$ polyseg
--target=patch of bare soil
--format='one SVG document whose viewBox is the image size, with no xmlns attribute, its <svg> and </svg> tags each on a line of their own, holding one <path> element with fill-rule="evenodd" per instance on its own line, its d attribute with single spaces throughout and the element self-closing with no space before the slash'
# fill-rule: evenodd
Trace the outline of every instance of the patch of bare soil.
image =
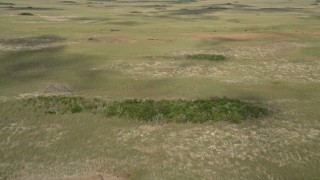
<svg viewBox="0 0 320 180">
<path fill-rule="evenodd" d="M 37 15 L 39 17 L 47 21 L 56 22 L 66 22 L 72 20 L 70 19 L 77 17 L 75 16 L 51 16 Z"/>
<path fill-rule="evenodd" d="M 4 96 L 0 96 L 0 102 L 4 102 L 8 100 L 9 98 Z"/>
<path fill-rule="evenodd" d="M 272 41 L 274 42 L 270 42 L 255 46 L 239 47 L 234 47 L 223 49 L 222 51 L 230 56 L 232 56 L 239 59 L 248 59 L 257 61 L 264 60 L 273 60 L 281 58 L 287 53 L 293 50 L 300 48 L 306 47 L 306 45 L 301 43 L 296 42 L 284 41 Z"/>
<path fill-rule="evenodd" d="M 143 124 L 145 125 L 141 125 L 137 128 L 140 130 L 146 132 L 153 132 L 153 131 L 161 129 L 161 126 L 159 125 L 151 125 Z"/>
<path fill-rule="evenodd" d="M 69 94 L 73 93 L 74 90 L 69 86 L 68 85 L 60 84 L 51 84 L 47 85 L 47 86 L 45 91 L 49 93 L 65 94 Z"/>
<path fill-rule="evenodd" d="M 128 130 L 124 129 L 117 133 L 117 141 L 122 144 L 127 144 L 132 138 L 136 138 L 140 139 L 134 142 L 136 143 L 133 148 L 138 151 L 148 154 L 152 154 L 161 151 L 162 147 L 158 145 L 160 144 L 154 143 L 143 143 L 145 142 L 154 140 L 154 138 L 150 137 L 152 135 L 157 131 L 161 130 L 164 126 L 160 125 L 153 124 L 151 125 L 146 124 L 138 126 L 138 127 L 131 130 Z"/>
<path fill-rule="evenodd" d="M 199 65 L 184 67 L 185 66 L 180 66 L 181 62 L 154 61 L 150 62 L 134 62 L 130 63 L 126 62 L 118 62 L 111 65 L 95 67 L 90 70 L 110 70 L 120 72 L 125 74 L 129 74 L 136 77 L 142 76 L 146 76 L 156 78 L 171 77 L 183 75 L 181 76 L 188 76 L 205 75 L 207 74 L 205 70 L 207 66 L 205 65 Z"/>
<path fill-rule="evenodd" d="M 60 47 L 60 45 L 56 44 L 57 45 L 49 44 L 43 44 L 39 45 L 41 44 L 35 46 L 31 46 L 23 44 L 13 46 L 11 45 L 4 45 L 0 43 L 0 50 L 10 51 L 27 50 L 38 50 L 48 48 Z"/>
<path fill-rule="evenodd" d="M 14 36 L 0 36 L 0 50 L 12 51 L 27 50 L 38 50 L 48 48 L 55 48 L 63 46 L 63 42 L 62 38 L 56 37 L 44 36 L 34 37 Z"/>
</svg>

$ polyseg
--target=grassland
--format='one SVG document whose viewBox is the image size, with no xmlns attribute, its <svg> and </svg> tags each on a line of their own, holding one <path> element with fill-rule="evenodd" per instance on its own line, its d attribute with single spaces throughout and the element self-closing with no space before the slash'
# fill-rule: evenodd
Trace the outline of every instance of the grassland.
<svg viewBox="0 0 320 180">
<path fill-rule="evenodd" d="M 153 1 L 141 0 L 124 1 L 84 0 L 61 1 L 55 0 L 0 0 L 0 179 L 77 179 L 86 177 L 90 179 L 182 179 L 317 179 L 320 175 L 320 110 L 320 3 L 313 0 L 271 0 L 267 1 L 245 0 L 232 1 L 212 0 L 182 1 L 168 0 Z M 130 116 L 106 116 L 100 103 L 89 111 L 79 111 L 78 106 L 72 106 L 69 113 L 60 113 L 64 107 L 52 105 L 46 106 L 28 105 L 27 100 L 42 97 L 50 99 L 55 96 L 75 98 L 96 99 L 100 102 L 125 102 L 136 98 L 140 102 L 160 102 L 193 102 L 214 97 L 226 97 L 262 107 L 273 113 L 236 124 L 226 121 L 199 123 L 182 123 L 163 121 L 142 121 Z M 210 56 L 224 59 L 210 61 Z"/>
</svg>

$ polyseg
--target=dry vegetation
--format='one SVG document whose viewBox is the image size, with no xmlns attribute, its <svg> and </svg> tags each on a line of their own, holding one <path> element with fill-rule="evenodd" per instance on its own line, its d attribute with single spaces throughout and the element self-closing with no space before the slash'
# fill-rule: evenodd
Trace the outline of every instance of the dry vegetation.
<svg viewBox="0 0 320 180">
<path fill-rule="evenodd" d="M 319 113 L 320 99 L 319 2 L 312 0 L 301 1 L 271 0 L 266 1 L 246 0 L 227 2 L 223 0 L 171 0 L 159 1 L 119 0 L 75 0 L 69 1 L 14 0 L 0 1 L 0 179 L 90 179 L 293 179 L 315 179 L 320 176 L 320 132 Z M 219 97 L 214 100 L 209 97 Z"/>
</svg>

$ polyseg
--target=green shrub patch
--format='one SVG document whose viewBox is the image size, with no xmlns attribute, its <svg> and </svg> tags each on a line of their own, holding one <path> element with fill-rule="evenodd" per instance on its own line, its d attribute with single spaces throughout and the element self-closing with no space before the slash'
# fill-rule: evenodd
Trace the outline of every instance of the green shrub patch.
<svg viewBox="0 0 320 180">
<path fill-rule="evenodd" d="M 212 61 L 218 61 L 225 60 L 225 57 L 223 55 L 209 54 L 194 54 L 192 55 L 187 55 L 186 58 L 189 59 L 207 60 Z"/>
<path fill-rule="evenodd" d="M 238 100 L 226 98 L 214 98 L 206 100 L 197 100 L 193 101 L 185 100 L 162 100 L 158 101 L 150 100 L 127 100 L 119 102 L 113 102 L 107 107 L 106 112 L 107 116 L 115 116 L 131 118 L 146 121 L 160 120 L 164 120 L 172 122 L 184 122 L 201 123 L 209 121 L 230 121 L 236 123 L 238 123 L 246 119 L 257 118 L 265 114 L 266 114 L 266 110 L 248 103 L 242 102 Z"/>
<path fill-rule="evenodd" d="M 33 16 L 33 14 L 31 13 L 21 13 L 18 15 L 29 16 Z"/>
<path fill-rule="evenodd" d="M 134 119 L 144 121 L 160 121 L 184 123 L 190 122 L 193 123 L 202 123 L 210 121 L 227 121 L 235 123 L 239 123 L 244 120 L 258 118 L 267 114 L 267 110 L 254 104 L 241 101 L 236 99 L 222 98 L 215 98 L 195 100 L 158 100 L 160 101 L 152 100 L 142 100 L 136 99 L 120 101 L 107 101 L 99 99 L 86 99 L 82 97 L 51 96 L 53 97 L 38 97 L 29 99 L 25 101 L 25 105 L 43 109 L 46 114 L 77 113 L 85 111 L 96 113 L 100 113 L 108 117 L 116 116 L 122 118 Z"/>
</svg>

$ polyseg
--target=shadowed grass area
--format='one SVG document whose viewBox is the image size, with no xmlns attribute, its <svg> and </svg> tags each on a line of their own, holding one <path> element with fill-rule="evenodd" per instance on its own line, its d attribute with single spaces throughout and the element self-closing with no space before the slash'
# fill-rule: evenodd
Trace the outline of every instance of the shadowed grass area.
<svg viewBox="0 0 320 180">
<path fill-rule="evenodd" d="M 209 121 L 229 121 L 235 123 L 239 123 L 244 120 L 248 119 L 257 118 L 267 114 L 267 110 L 261 107 L 235 99 L 223 98 L 214 98 L 197 100 L 193 101 L 187 100 L 162 100 L 158 101 L 152 100 L 136 100 L 138 99 L 119 101 L 112 101 L 110 102 L 95 98 L 96 99 L 86 99 L 82 97 L 50 96 L 52 97 L 47 96 L 43 97 L 39 97 L 28 99 L 24 105 L 29 106 L 43 108 L 46 114 L 69 113 L 78 113 L 84 111 L 88 111 L 96 113 L 103 113 L 108 117 L 115 116 L 134 119 L 144 121 L 160 121 L 184 123 L 188 122 L 197 123 L 203 123 Z"/>
<path fill-rule="evenodd" d="M 28 46 L 37 46 L 47 43 L 55 43 L 64 41 L 66 39 L 61 37 L 53 35 L 40 35 L 42 36 L 28 37 L 18 37 L 14 38 L 0 39 L 0 44 L 14 46 L 23 46 L 21 45 Z M 21 13 L 18 15 L 34 15 L 31 13 Z"/>
<path fill-rule="evenodd" d="M 225 60 L 225 57 L 223 55 L 209 54 L 195 54 L 191 55 L 187 55 L 187 57 L 186 55 L 187 59 L 194 59 L 203 60 L 216 61 Z"/>
<path fill-rule="evenodd" d="M 13 3 L 1 2 L 0 1 L 0 5 L 16 5 Z"/>
</svg>

